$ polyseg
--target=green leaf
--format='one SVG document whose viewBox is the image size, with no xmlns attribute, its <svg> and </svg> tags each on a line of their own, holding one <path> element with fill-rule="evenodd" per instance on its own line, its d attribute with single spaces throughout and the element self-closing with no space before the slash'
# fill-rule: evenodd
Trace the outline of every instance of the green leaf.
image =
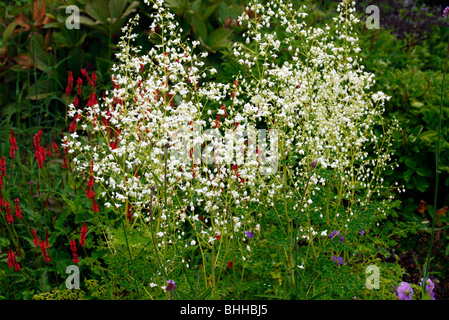
<svg viewBox="0 0 449 320">
<path fill-rule="evenodd" d="M 218 28 L 213 31 L 209 36 L 206 43 L 212 50 L 216 51 L 225 48 L 230 44 L 230 40 L 229 39 L 232 33 L 232 30 L 224 28 Z"/>
<path fill-rule="evenodd" d="M 18 25 L 16 21 L 13 21 L 6 27 L 3 33 L 3 42 L 6 44 L 9 38 L 17 25 Z"/>
<path fill-rule="evenodd" d="M 413 182 L 417 190 L 418 190 L 421 192 L 426 192 L 430 186 L 430 183 L 425 180 L 424 179 L 420 177 L 414 176 L 412 179 Z"/>
<path fill-rule="evenodd" d="M 420 108 L 424 106 L 424 103 L 416 101 L 415 101 L 411 103 L 411 106 L 416 108 Z"/>
<path fill-rule="evenodd" d="M 108 23 L 109 13 L 107 9 L 109 6 L 108 0 L 96 0 L 94 1 L 88 1 L 85 7 L 85 10 L 88 15 L 99 22 L 104 23 Z"/>
<path fill-rule="evenodd" d="M 426 142 L 431 143 L 434 141 L 437 136 L 438 135 L 436 131 L 432 130 L 428 130 L 420 135 L 419 137 L 422 142 Z"/>
<path fill-rule="evenodd" d="M 190 7 L 194 12 L 196 14 L 200 15 L 201 12 L 202 0 L 197 0 L 193 2 L 190 6 Z M 204 19 L 205 19 L 203 15 L 202 17 Z"/>
<path fill-rule="evenodd" d="M 208 32 L 207 31 L 207 27 L 203 19 L 197 16 L 193 16 L 192 18 L 193 28 L 194 33 L 195 33 L 200 40 L 200 41 L 204 42 L 206 41 Z"/>
<path fill-rule="evenodd" d="M 405 163 L 405 165 L 409 168 L 415 168 L 416 166 L 415 162 L 411 159 L 410 158 L 406 158 Z"/>
<path fill-rule="evenodd" d="M 39 82 L 33 84 L 28 87 L 28 94 L 26 98 L 32 100 L 40 100 L 45 98 L 49 96 L 55 95 L 58 93 L 49 90 L 54 88 L 50 88 L 50 82 L 46 77 L 45 79 L 41 79 L 37 81 Z"/>
<path fill-rule="evenodd" d="M 221 23 L 224 23 L 225 21 L 229 16 L 229 11 L 227 6 L 225 2 L 224 1 L 220 3 L 218 11 L 218 17 Z"/>
<path fill-rule="evenodd" d="M 165 0 L 164 2 L 166 6 L 179 16 L 181 15 L 184 10 L 184 1 L 182 0 Z"/>
<path fill-rule="evenodd" d="M 403 173 L 403 177 L 406 182 L 409 182 L 414 172 L 412 169 L 408 169 L 407 171 Z"/>
<path fill-rule="evenodd" d="M 127 0 L 109 0 L 109 6 L 110 17 L 115 18 L 121 18 L 122 13 L 124 9 L 125 9 L 128 2 Z"/>
<path fill-rule="evenodd" d="M 218 3 L 214 3 L 216 4 L 207 5 L 204 9 L 202 13 L 202 16 L 204 19 L 208 19 L 213 12 L 215 11 L 218 6 Z"/>
<path fill-rule="evenodd" d="M 418 175 L 425 177 L 430 177 L 432 174 L 432 170 L 428 169 L 430 168 L 422 167 L 418 167 L 420 168 L 416 168 L 415 170 Z"/>
<path fill-rule="evenodd" d="M 127 16 L 134 12 L 139 5 L 139 2 L 137 1 L 133 1 L 126 9 L 122 14 L 121 17 L 121 19 L 125 20 Z"/>
</svg>

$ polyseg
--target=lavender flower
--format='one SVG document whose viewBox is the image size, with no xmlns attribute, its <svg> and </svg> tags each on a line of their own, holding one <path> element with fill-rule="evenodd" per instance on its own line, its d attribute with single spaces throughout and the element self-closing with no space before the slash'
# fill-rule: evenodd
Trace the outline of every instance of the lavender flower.
<svg viewBox="0 0 449 320">
<path fill-rule="evenodd" d="M 427 294 L 432 298 L 429 300 L 435 300 L 435 295 L 433 289 L 434 291 L 435 286 L 434 282 L 429 278 L 426 281 L 426 294 Z M 422 286 L 423 277 L 422 279 L 421 277 L 420 286 Z"/>
<path fill-rule="evenodd" d="M 410 285 L 410 284 L 406 282 L 402 282 L 400 286 L 397 289 L 397 293 L 396 293 L 400 300 L 412 300 L 413 290 Z"/>
<path fill-rule="evenodd" d="M 166 291 L 172 291 L 176 288 L 175 281 L 173 280 L 168 280 L 167 282 L 167 286 L 165 288 Z"/>
<path fill-rule="evenodd" d="M 443 13 L 443 17 L 446 17 L 444 18 L 448 17 L 449 13 L 449 6 L 448 6 L 444 9 Z"/>
<path fill-rule="evenodd" d="M 333 240 L 335 237 L 340 235 L 340 232 L 337 230 L 336 230 L 332 232 L 331 233 L 328 237 L 329 239 Z M 340 237 L 340 243 L 344 241 L 345 239 L 345 237 L 341 236 Z"/>
<path fill-rule="evenodd" d="M 344 263 L 344 261 L 342 257 L 337 257 L 334 255 L 332 259 L 337 265 L 343 265 Z"/>
<path fill-rule="evenodd" d="M 245 231 L 246 236 L 249 238 L 253 238 L 254 237 L 254 233 L 250 231 Z"/>
<path fill-rule="evenodd" d="M 167 287 L 166 285 L 165 290 L 170 292 L 170 300 L 174 299 L 173 298 L 173 292 L 176 287 L 175 282 L 174 280 L 168 280 L 167 283 Z"/>
<path fill-rule="evenodd" d="M 330 238 L 328 239 L 333 239 L 335 236 L 340 235 L 340 232 L 337 230 L 333 231 L 332 231 L 328 237 Z"/>
<path fill-rule="evenodd" d="M 358 233 L 363 236 L 365 233 L 363 229 Z"/>
</svg>

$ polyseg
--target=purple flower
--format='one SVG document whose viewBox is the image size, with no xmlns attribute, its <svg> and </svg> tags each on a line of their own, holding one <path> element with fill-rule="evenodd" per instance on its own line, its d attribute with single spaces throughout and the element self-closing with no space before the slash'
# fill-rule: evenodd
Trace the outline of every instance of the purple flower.
<svg viewBox="0 0 449 320">
<path fill-rule="evenodd" d="M 312 169 L 316 168 L 317 164 L 317 163 L 318 162 L 314 161 L 310 163 L 310 165 Z"/>
<path fill-rule="evenodd" d="M 246 236 L 249 238 L 253 238 L 254 237 L 254 233 L 250 231 L 245 231 Z"/>
<path fill-rule="evenodd" d="M 365 233 L 363 229 L 358 233 L 363 236 Z"/>
<path fill-rule="evenodd" d="M 413 290 L 410 285 L 410 284 L 406 282 L 402 282 L 400 286 L 397 289 L 397 293 L 396 293 L 400 300 L 412 300 Z"/>
<path fill-rule="evenodd" d="M 335 236 L 340 235 L 340 232 L 337 230 L 333 231 L 332 231 L 328 237 L 329 239 L 333 239 Z"/>
<path fill-rule="evenodd" d="M 338 264 L 336 265 L 343 265 L 344 263 L 344 261 L 342 257 L 336 257 L 334 254 L 332 260 L 336 263 Z"/>
<path fill-rule="evenodd" d="M 444 9 L 443 13 L 443 17 L 448 17 L 449 13 L 449 6 L 448 6 Z"/>
<path fill-rule="evenodd" d="M 435 300 L 435 295 L 433 289 L 434 291 L 435 285 L 434 283 L 429 277 L 426 281 L 426 294 L 429 294 L 431 298 L 431 300 Z M 420 286 L 422 286 L 423 277 L 422 279 L 421 277 Z"/>
<path fill-rule="evenodd" d="M 332 240 L 337 236 L 341 234 L 340 233 L 338 230 L 334 230 L 336 231 L 331 232 L 329 236 L 327 237 Z M 345 239 L 345 237 L 341 236 L 340 237 L 340 243 L 344 241 Z"/>
<path fill-rule="evenodd" d="M 165 288 L 166 291 L 171 291 L 171 292 L 176 288 L 175 281 L 173 280 L 168 280 L 167 282 L 167 286 Z"/>
</svg>

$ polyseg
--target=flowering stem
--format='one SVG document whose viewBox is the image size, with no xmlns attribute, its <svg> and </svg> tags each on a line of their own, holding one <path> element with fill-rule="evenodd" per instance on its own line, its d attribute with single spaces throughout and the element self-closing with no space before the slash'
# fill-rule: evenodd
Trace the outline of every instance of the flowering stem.
<svg viewBox="0 0 449 320">
<path fill-rule="evenodd" d="M 438 138 L 436 147 L 435 152 L 435 175 L 436 173 L 435 182 L 434 205 L 432 215 L 432 228 L 431 235 L 427 257 L 425 266 L 424 271 L 424 280 L 427 280 L 430 260 L 434 239 L 436 219 L 437 202 L 438 196 L 439 174 L 440 151 L 441 139 L 442 111 L 444 95 L 444 91 L 445 77 L 449 55 L 449 42 L 446 53 L 444 69 L 442 79 L 442 83 L 440 101 L 439 115 L 438 130 Z"/>
</svg>

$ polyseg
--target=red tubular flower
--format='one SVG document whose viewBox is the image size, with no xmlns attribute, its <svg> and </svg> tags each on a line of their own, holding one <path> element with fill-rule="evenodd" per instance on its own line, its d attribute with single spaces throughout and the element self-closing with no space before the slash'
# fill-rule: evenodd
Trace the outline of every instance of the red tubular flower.
<svg viewBox="0 0 449 320">
<path fill-rule="evenodd" d="M 69 129 L 68 129 L 70 133 L 74 133 L 76 129 L 77 124 L 77 120 L 80 116 L 79 114 L 75 114 L 74 118 L 73 118 L 72 122 L 69 127 Z"/>
<path fill-rule="evenodd" d="M 40 241 L 37 236 L 35 228 L 34 227 L 31 231 L 31 232 L 33 236 L 33 242 L 36 247 L 38 247 L 40 243 Z"/>
<path fill-rule="evenodd" d="M 14 133 L 12 129 L 11 128 L 10 141 L 10 157 L 13 159 L 15 159 L 16 155 L 16 151 L 18 151 L 18 148 L 16 140 L 14 136 Z"/>
<path fill-rule="evenodd" d="M 76 108 L 77 108 L 79 104 L 79 100 L 78 96 L 75 96 L 73 103 L 73 104 L 75 107 Z"/>
<path fill-rule="evenodd" d="M 50 157 L 52 156 L 52 152 L 50 146 L 50 145 L 51 144 L 47 143 L 47 149 L 46 153 L 47 151 L 47 156 Z"/>
<path fill-rule="evenodd" d="M 83 223 L 83 225 L 81 229 L 80 238 L 80 244 L 83 248 L 85 244 L 85 240 L 87 233 L 88 229 L 87 228 L 86 223 Z"/>
<path fill-rule="evenodd" d="M 71 71 L 67 71 L 68 75 L 68 84 L 66 88 L 66 95 L 69 96 L 72 90 L 73 86 L 73 76 Z"/>
<path fill-rule="evenodd" d="M 15 204 L 15 213 L 16 215 L 19 220 L 22 220 L 22 215 L 21 210 L 19 204 L 19 199 L 17 198 L 14 200 Z"/>
<path fill-rule="evenodd" d="M 227 116 L 226 107 L 225 105 L 222 105 L 221 108 L 222 111 L 223 109 L 224 113 L 223 117 L 226 117 Z"/>
<path fill-rule="evenodd" d="M 8 224 L 12 224 L 10 223 L 14 222 L 14 218 L 11 212 L 10 206 L 9 202 L 4 202 L 4 204 L 6 211 L 7 214 L 6 217 Z"/>
<path fill-rule="evenodd" d="M 4 157 L 3 155 L 1 159 L 0 157 L 0 176 L 5 177 L 6 177 L 6 162 Z"/>
<path fill-rule="evenodd" d="M 55 143 L 55 138 L 53 135 L 52 142 L 52 146 L 53 150 L 55 153 L 56 157 L 60 157 L 59 151 L 58 150 L 58 146 L 56 142 Z"/>
<path fill-rule="evenodd" d="M 95 199 L 93 197 L 92 199 L 92 209 L 93 211 L 98 213 L 99 211 L 99 207 Z"/>
<path fill-rule="evenodd" d="M 89 76 L 87 71 L 83 68 L 82 70 L 81 68 L 81 72 L 87 80 L 90 87 L 93 88 L 95 87 L 95 83 L 93 82 Z M 95 78 L 96 80 L 96 76 L 95 74 Z"/>
<path fill-rule="evenodd" d="M 74 263 L 78 263 L 79 262 L 79 258 L 77 254 L 77 251 L 76 244 L 75 240 L 71 239 L 70 243 L 70 247 L 72 252 L 72 260 Z"/>
<path fill-rule="evenodd" d="M 96 85 L 97 77 L 95 70 L 94 70 L 92 74 L 92 82 L 94 86 Z"/>
<path fill-rule="evenodd" d="M 41 141 L 41 138 L 42 134 L 38 133 L 40 134 L 35 134 L 33 140 L 33 145 L 35 153 L 35 156 L 38 163 L 38 167 L 41 168 L 43 168 L 43 164 L 46 159 L 46 155 L 47 155 L 45 148 L 40 145 Z"/>
<path fill-rule="evenodd" d="M 77 82 L 77 95 L 81 95 L 82 91 L 82 85 L 83 83 L 82 78 L 78 77 Z"/>
<path fill-rule="evenodd" d="M 13 251 L 9 249 L 8 252 L 8 267 L 11 268 L 15 267 L 14 268 L 15 271 L 20 271 L 21 268 L 19 263 L 17 261 L 15 255 Z"/>
<path fill-rule="evenodd" d="M 44 241 L 40 243 L 40 246 L 42 253 L 44 261 L 44 262 L 48 262 L 52 259 L 48 256 L 47 250 L 48 246 L 48 243 Z"/>
<path fill-rule="evenodd" d="M 95 197 L 95 191 L 91 189 L 94 185 L 94 180 L 93 173 L 94 175 L 93 168 L 93 161 L 91 161 L 89 176 L 89 178 L 87 184 L 87 189 L 86 194 L 88 199 L 94 199 Z"/>
</svg>

